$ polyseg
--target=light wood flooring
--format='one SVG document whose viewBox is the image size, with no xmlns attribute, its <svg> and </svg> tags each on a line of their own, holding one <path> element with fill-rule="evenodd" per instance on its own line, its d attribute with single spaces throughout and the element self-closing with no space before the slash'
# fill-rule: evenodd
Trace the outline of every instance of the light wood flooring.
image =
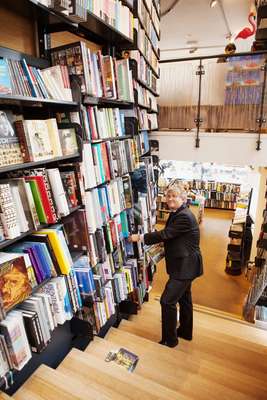
<svg viewBox="0 0 267 400">
<path fill-rule="evenodd" d="M 249 285 L 243 274 L 239 276 L 232 276 L 225 273 L 225 263 L 227 251 L 227 245 L 229 241 L 228 233 L 233 215 L 232 211 L 205 209 L 204 219 L 200 225 L 201 237 L 201 241 L 200 245 L 204 262 L 204 275 L 194 281 L 192 290 L 194 303 L 231 313 L 241 316 L 243 304 L 246 294 L 248 293 Z M 165 263 L 163 260 L 158 266 L 156 274 L 153 283 L 153 290 L 151 294 L 154 297 L 158 297 L 162 292 L 168 278 L 165 269 Z M 160 228 L 164 225 L 159 225 L 159 230 Z"/>
<path fill-rule="evenodd" d="M 131 399 L 164 400 L 266 400 L 267 396 L 266 378 L 267 374 L 267 343 L 266 332 L 253 327 L 242 321 L 228 319 L 219 315 L 211 315 L 207 312 L 195 311 L 195 331 L 193 341 L 189 342 L 180 339 L 178 346 L 172 349 L 158 344 L 160 328 L 160 306 L 155 300 L 144 304 L 141 312 L 129 321 L 123 320 L 117 329 L 112 327 L 104 339 L 95 338 L 84 352 L 73 349 L 55 371 L 42 364 L 12 397 L 17 400 L 106 400 L 110 399 L 119 400 Z M 122 347 L 138 355 L 139 360 L 136 368 L 132 374 L 113 362 L 108 363 L 104 361 L 109 351 L 116 350 Z"/>
</svg>

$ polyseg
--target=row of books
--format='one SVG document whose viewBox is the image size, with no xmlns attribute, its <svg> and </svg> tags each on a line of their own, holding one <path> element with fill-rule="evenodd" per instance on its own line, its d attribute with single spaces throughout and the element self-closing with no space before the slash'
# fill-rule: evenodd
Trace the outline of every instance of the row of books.
<svg viewBox="0 0 267 400">
<path fill-rule="evenodd" d="M 148 90 L 142 86 L 136 81 L 134 81 L 134 89 L 136 90 L 137 96 L 137 102 L 138 106 L 145 107 L 151 110 L 157 111 L 157 101 L 155 96 Z"/>
<path fill-rule="evenodd" d="M 68 101 L 72 101 L 72 94 L 67 67 L 63 65 L 40 69 L 28 65 L 25 59 L 17 60 L 1 58 L 0 61 L 0 94 L 5 95 L 14 95 L 47 99 L 52 99 Z"/>
<path fill-rule="evenodd" d="M 133 102 L 133 94 L 132 75 L 129 67 L 129 63 L 128 59 L 117 60 L 108 55 L 104 56 L 100 51 L 94 53 L 86 46 L 85 42 L 77 42 L 67 45 L 51 49 L 52 64 L 67 67 L 70 77 L 77 80 L 83 94 L 111 99 L 117 99 L 122 101 Z"/>
<path fill-rule="evenodd" d="M 123 5 L 120 0 L 89 0 L 91 1 L 83 0 L 39 0 L 39 2 L 47 7 L 63 14 L 72 21 L 78 23 L 85 23 L 87 20 L 87 13 L 90 12 L 129 38 L 132 38 L 133 34 L 132 21 L 132 14 L 129 8 Z"/>
<path fill-rule="evenodd" d="M 201 195 L 207 200 L 209 199 L 221 201 L 228 201 L 236 203 L 238 199 L 238 195 L 237 193 L 229 192 L 223 192 L 204 190 L 200 190 L 199 193 Z"/>
<path fill-rule="evenodd" d="M 158 129 L 158 121 L 157 114 L 152 114 L 147 112 L 147 110 L 138 108 L 137 112 L 139 125 L 139 129 L 142 130 L 154 130 Z"/>
<path fill-rule="evenodd" d="M 191 181 L 187 181 L 190 189 L 213 191 L 216 191 L 222 193 L 240 193 L 241 185 L 239 184 L 228 183 L 212 181 L 197 180 L 195 179 Z"/>
<path fill-rule="evenodd" d="M 66 16 L 72 21 L 77 23 L 82 22 L 87 20 L 87 0 L 39 0 L 38 2 L 43 5 L 58 12 L 60 12 Z"/>
<path fill-rule="evenodd" d="M 9 111 L 0 111 L 0 167 L 4 167 L 9 165 L 46 160 L 53 158 L 72 155 L 76 154 L 78 150 L 78 146 L 76 138 L 76 133 L 74 128 L 64 129 L 59 129 L 55 118 L 51 118 L 46 120 L 26 120 L 20 115 L 16 115 Z"/>
<path fill-rule="evenodd" d="M 0 255 L 1 269 L 0 267 L 1 281 L 0 290 L 2 302 L 1 307 L 1 311 L 3 315 L 12 309 L 16 304 L 20 303 L 31 294 L 32 290 L 45 281 L 62 274 L 68 276 L 69 283 L 71 281 L 73 261 L 67 244 L 67 240 L 62 225 L 54 225 L 53 228 L 49 228 L 43 229 L 29 236 L 25 241 L 19 242 L 7 248 L 6 252 L 2 252 Z M 15 282 L 10 288 L 10 280 Z M 74 309 L 79 302 L 74 301 Z"/>
<path fill-rule="evenodd" d="M 101 228 L 103 224 L 106 224 L 110 219 L 115 217 L 123 211 L 128 207 L 129 209 L 132 205 L 132 195 L 130 185 L 130 181 L 126 176 L 125 180 L 119 178 L 102 187 L 85 192 L 85 203 L 86 207 L 87 221 L 89 229 L 89 232 L 94 233 L 97 228 Z"/>
<path fill-rule="evenodd" d="M 137 43 L 138 49 L 145 58 L 155 73 L 158 74 L 159 72 L 159 63 L 158 56 L 154 50 L 150 41 L 146 35 L 145 31 L 141 26 L 138 19 L 134 19 L 134 27 L 137 33 Z"/>
<path fill-rule="evenodd" d="M 121 1 L 117 0 L 90 0 L 88 6 L 88 11 L 94 14 L 100 18 L 120 32 L 126 36 L 131 39 L 133 38 L 133 23 L 132 21 L 133 17 L 131 12 L 128 7 L 123 5 Z"/>
<path fill-rule="evenodd" d="M 30 230 L 37 229 L 42 224 L 54 224 L 62 217 L 66 216 L 79 205 L 80 196 L 77 184 L 77 179 L 74 171 L 60 171 L 56 168 L 47 169 L 43 168 L 27 170 L 13 174 L 17 178 L 8 179 L 0 181 L 0 241 L 7 239 L 13 239 Z"/>
<path fill-rule="evenodd" d="M 40 353 L 45 349 L 52 339 L 53 332 L 58 325 L 62 325 L 66 321 L 71 319 L 75 311 L 72 307 L 72 302 L 67 280 L 62 276 L 52 279 L 33 295 L 29 297 L 14 310 L 9 313 L 4 320 L 0 321 L 0 342 L 1 376 L 10 370 L 14 369 L 20 371 L 32 357 L 32 353 Z"/>
<path fill-rule="evenodd" d="M 234 210 L 236 206 L 236 202 L 226 201 L 215 200 L 211 199 L 207 199 L 206 201 L 205 199 L 205 207 L 208 208 L 218 208 L 225 209 Z"/>
<path fill-rule="evenodd" d="M 138 159 L 136 143 L 133 139 L 128 139 L 121 141 L 94 143 L 96 144 L 85 143 L 83 149 L 83 165 L 85 181 L 85 189 L 90 189 L 114 179 L 134 170 L 136 168 Z"/>
<path fill-rule="evenodd" d="M 145 5 L 143 0 L 142 0 L 138 2 L 137 3 L 137 9 L 138 17 L 145 31 L 147 36 L 150 40 L 155 50 L 157 50 L 159 45 L 158 34 L 154 26 L 154 22 L 153 22 L 149 12 L 148 11 L 146 6 Z"/>
<path fill-rule="evenodd" d="M 135 78 L 136 79 L 141 83 L 142 83 L 150 88 L 153 92 L 158 94 L 159 92 L 159 82 L 157 78 L 154 74 L 153 71 L 150 66 L 147 62 L 146 60 L 138 50 L 132 50 L 130 53 L 130 57 L 135 63 L 136 61 L 136 66 L 137 70 Z"/>
<path fill-rule="evenodd" d="M 118 108 L 103 108 L 88 106 L 87 108 L 82 106 L 83 120 L 85 128 L 86 140 L 94 140 L 107 138 L 120 137 L 125 136 L 126 132 L 125 123 L 125 115 L 123 111 Z"/>
</svg>

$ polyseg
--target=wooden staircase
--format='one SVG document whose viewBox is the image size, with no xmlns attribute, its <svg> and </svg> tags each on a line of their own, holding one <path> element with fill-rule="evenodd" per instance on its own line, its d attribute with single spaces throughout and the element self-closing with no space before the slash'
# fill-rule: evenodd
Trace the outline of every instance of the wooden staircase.
<svg viewBox="0 0 267 400">
<path fill-rule="evenodd" d="M 126 399 L 165 400 L 187 400 L 191 399 L 202 400 L 212 399 L 247 400 L 267 400 L 267 332 L 253 327 L 231 316 L 218 314 L 213 310 L 198 309 L 194 312 L 195 324 L 193 342 L 188 342 L 180 339 L 178 346 L 173 349 L 157 344 L 160 337 L 160 304 L 156 301 L 145 304 L 139 315 L 131 317 L 131 321 L 123 320 L 118 329 L 111 328 L 104 340 L 96 337 L 84 352 L 73 349 L 55 371 L 43 364 L 12 397 L 17 400 L 70 400 L 111 399 L 122 400 Z M 114 363 L 104 361 L 108 351 L 125 347 L 139 356 L 139 361 L 134 372 L 130 373 Z M 0 399 L 12 398 L 3 394 Z"/>
</svg>

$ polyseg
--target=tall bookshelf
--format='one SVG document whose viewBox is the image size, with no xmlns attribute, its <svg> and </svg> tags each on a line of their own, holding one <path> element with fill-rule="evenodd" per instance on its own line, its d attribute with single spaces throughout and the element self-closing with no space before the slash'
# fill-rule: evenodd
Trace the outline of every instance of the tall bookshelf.
<svg viewBox="0 0 267 400">
<path fill-rule="evenodd" d="M 267 306 L 267 295 L 266 291 L 267 287 L 267 257 L 266 253 L 267 245 L 266 235 L 267 229 L 267 202 L 265 208 L 263 211 L 263 219 L 260 234 L 257 243 L 257 254 L 253 263 L 249 263 L 246 270 L 246 276 L 250 284 L 249 290 L 244 303 L 243 312 L 243 316 L 245 320 L 255 323 L 256 325 L 265 329 L 267 328 L 266 308 Z M 267 200 L 267 191 L 265 196 Z"/>
<path fill-rule="evenodd" d="M 85 295 L 80 293 L 83 302 L 70 312 L 72 317 L 53 331 L 49 343 L 42 352 L 32 353 L 32 357 L 21 371 L 14 370 L 2 377 L 0 382 L 3 386 L 7 380 L 13 384 L 8 393 L 12 394 L 42 362 L 56 367 L 72 346 L 82 348 L 93 338 L 93 334 L 104 336 L 110 326 L 118 324 L 122 316 L 137 312 L 147 298 L 150 284 L 154 271 L 154 266 L 150 264 L 142 247 L 135 245 L 131 246 L 127 241 L 127 236 L 135 231 L 146 232 L 154 230 L 155 218 L 155 201 L 156 189 L 154 179 L 152 159 L 149 152 L 148 132 L 157 128 L 158 65 L 159 53 L 158 49 L 159 31 L 159 2 L 144 0 L 142 10 L 138 9 L 140 1 L 120 1 L 124 15 L 130 16 L 128 30 L 125 21 L 117 21 L 109 18 L 97 8 L 90 10 L 74 8 L 72 12 L 64 7 L 64 1 L 51 2 L 32 0 L 24 0 L 12 5 L 5 1 L 3 5 L 19 13 L 23 11 L 32 16 L 37 28 L 38 34 L 36 44 L 41 58 L 37 58 L 6 48 L 0 48 L 0 57 L 20 61 L 24 58 L 28 65 L 42 70 L 51 66 L 51 33 L 63 31 L 71 32 L 82 38 L 90 40 L 102 46 L 102 55 L 108 55 L 115 59 L 126 59 L 130 53 L 129 64 L 133 79 L 133 101 L 107 98 L 82 93 L 81 88 L 74 76 L 70 77 L 73 100 L 71 101 L 7 94 L 0 95 L 1 109 L 23 115 L 25 119 L 42 119 L 57 118 L 57 124 L 59 129 L 73 129 L 76 135 L 77 151 L 70 155 L 18 164 L 4 165 L 0 167 L 0 179 L 10 179 L 10 174 L 19 173 L 23 175 L 25 170 L 33 171 L 37 168 L 53 168 L 63 172 L 70 170 L 75 172 L 79 195 L 78 205 L 70 210 L 69 214 L 61 218 L 56 222 L 64 226 L 64 236 L 68 243 L 68 249 L 74 265 L 82 258 L 87 258 L 94 277 L 95 288 Z M 101 146 L 107 148 L 113 144 L 114 149 L 125 148 L 124 170 L 114 176 L 96 178 L 95 184 L 87 184 L 99 166 L 94 163 L 93 170 L 85 170 L 89 165 L 85 160 L 85 151 L 92 151 Z M 95 106 L 95 112 L 106 110 L 112 114 L 115 108 L 124 115 L 124 134 L 111 136 L 103 135 L 96 139 L 90 138 L 90 133 L 84 119 L 84 110 Z M 119 184 L 124 186 L 120 207 L 105 218 L 103 208 L 95 211 L 99 219 L 95 231 L 90 224 L 92 215 L 87 200 L 93 193 L 99 196 L 101 191 Z M 30 229 L 11 239 L 0 241 L 0 251 L 5 251 L 11 245 L 26 242 L 37 230 L 50 228 L 54 229 L 51 224 L 42 224 L 36 228 Z M 85 240 L 79 241 L 79 230 L 75 221 L 83 217 L 87 232 Z M 36 286 L 29 295 L 35 294 L 50 281 L 51 277 Z M 103 264 L 108 261 L 113 266 L 103 279 Z M 146 71 L 141 71 L 134 57 L 138 54 Z M 135 18 L 134 29 L 131 29 L 131 12 Z M 111 229 L 120 230 L 115 236 L 117 240 L 112 237 Z M 139 180 L 141 175 L 145 184 L 140 187 Z M 78 229 L 76 238 L 71 229 Z M 131 149 L 130 155 L 126 153 L 126 146 Z M 68 292 L 69 299 L 76 295 Z M 79 291 L 76 281 L 76 287 L 71 289 Z M 103 259 L 99 258 L 101 248 Z M 124 288 L 121 292 L 120 280 Z"/>
</svg>

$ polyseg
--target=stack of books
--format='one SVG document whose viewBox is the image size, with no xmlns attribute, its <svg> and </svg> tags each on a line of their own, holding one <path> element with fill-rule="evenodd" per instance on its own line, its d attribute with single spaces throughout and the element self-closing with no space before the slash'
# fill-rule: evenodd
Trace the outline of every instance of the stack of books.
<svg viewBox="0 0 267 400">
<path fill-rule="evenodd" d="M 56 168 L 49 169 L 39 168 L 40 169 L 25 170 L 19 173 L 11 174 L 18 177 L 0 181 L 0 208 L 1 212 L 0 217 L 0 240 L 13 239 L 30 230 L 37 229 L 42 224 L 54 224 L 61 218 L 69 214 L 80 205 L 80 193 L 78 189 L 77 178 L 74 171 L 60 171 Z"/>
<path fill-rule="evenodd" d="M 96 140 L 101 139 L 121 137 L 125 136 L 126 132 L 125 123 L 125 115 L 123 111 L 118 108 L 102 108 L 94 106 L 95 107 L 90 106 L 86 108 L 82 107 L 83 122 L 84 122 L 86 137 L 87 140 Z"/>
<path fill-rule="evenodd" d="M 132 75 L 129 66 L 129 59 L 116 60 L 110 56 L 103 56 L 101 52 L 94 53 L 88 48 L 84 42 L 77 42 L 72 44 L 55 48 L 51 50 L 52 63 L 56 66 L 63 66 L 67 67 L 71 79 L 76 79 L 79 84 L 83 94 L 98 97 L 103 97 L 109 99 L 113 99 L 128 102 L 134 102 L 133 93 Z"/>
<path fill-rule="evenodd" d="M 20 61 L 2 58 L 0 61 L 0 94 L 5 95 L 12 95 L 28 97 L 32 97 L 40 99 L 51 99 L 67 101 L 72 101 L 72 95 L 69 78 L 67 67 L 63 65 L 54 66 L 44 69 L 40 69 L 28 65 L 25 59 Z"/>
<path fill-rule="evenodd" d="M 121 1 L 105 0 L 93 0 L 89 2 L 88 11 L 94 14 L 103 20 L 108 24 L 112 26 L 127 37 L 131 39 L 133 38 L 133 25 L 132 21 L 133 17 L 131 12 L 128 7 L 123 5 Z"/>
<path fill-rule="evenodd" d="M 4 167 L 8 165 L 47 160 L 58 157 L 76 155 L 78 151 L 78 146 L 76 136 L 75 128 L 59 129 L 55 118 L 43 120 L 30 120 L 14 114 L 10 111 L 0 111 L 1 130 L 0 131 L 0 167 Z"/>
</svg>

